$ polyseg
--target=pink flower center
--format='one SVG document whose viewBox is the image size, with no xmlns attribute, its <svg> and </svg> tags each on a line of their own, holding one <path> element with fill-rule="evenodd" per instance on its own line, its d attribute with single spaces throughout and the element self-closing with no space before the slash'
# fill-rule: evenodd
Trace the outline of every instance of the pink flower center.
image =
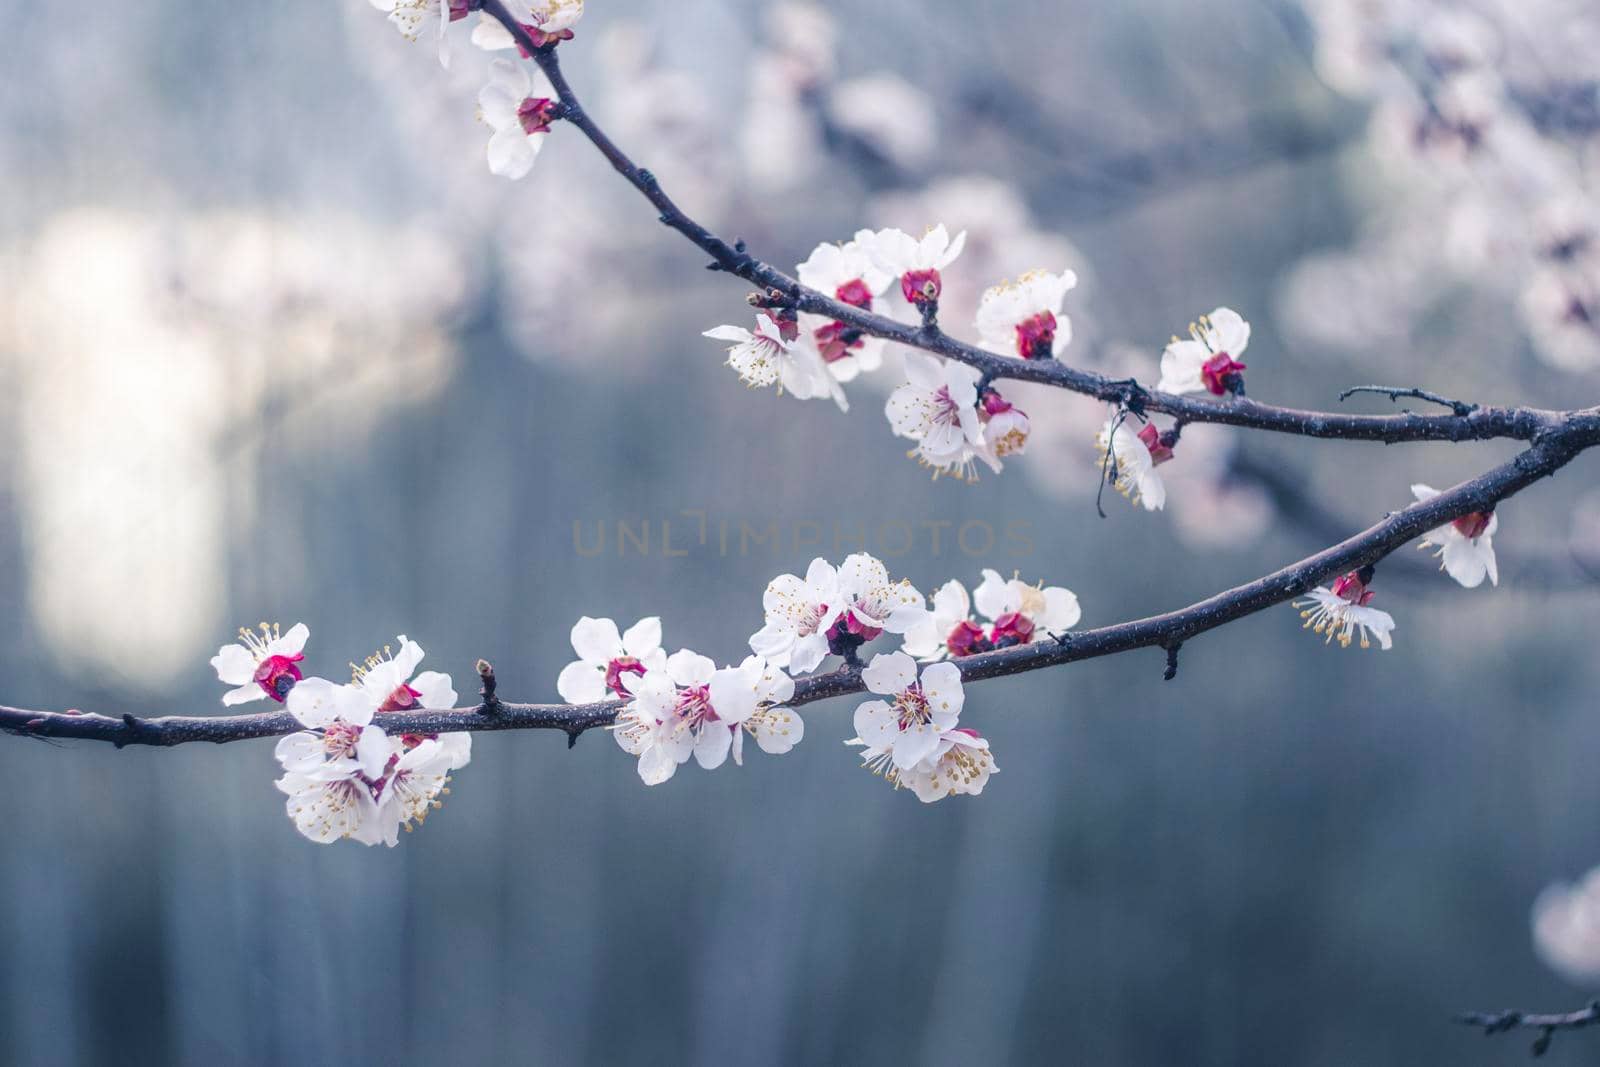
<svg viewBox="0 0 1600 1067">
<path fill-rule="evenodd" d="M 1150 454 L 1153 465 L 1159 465 L 1173 459 L 1173 442 L 1164 440 L 1154 424 L 1147 424 L 1139 430 L 1137 435 L 1139 439 L 1146 447 Z"/>
<path fill-rule="evenodd" d="M 637 658 L 629 656 L 620 656 L 609 661 L 605 674 L 605 684 L 608 689 L 619 697 L 626 698 L 630 695 L 621 682 L 621 676 L 625 673 L 643 677 L 647 670 Z"/>
<path fill-rule="evenodd" d="M 1024 320 L 1016 325 L 1017 348 L 1020 356 L 1025 359 L 1039 359 L 1052 357 L 1057 325 L 1057 320 L 1051 311 L 1043 311 Z"/>
<path fill-rule="evenodd" d="M 993 646 L 981 626 L 969 620 L 963 620 L 952 629 L 946 639 L 946 647 L 953 656 L 964 656 L 990 650 Z"/>
<path fill-rule="evenodd" d="M 407 684 L 401 684 L 390 694 L 378 708 L 377 712 L 391 712 L 411 709 L 417 706 L 417 700 L 422 694 Z"/>
<path fill-rule="evenodd" d="M 268 696 L 279 703 L 284 702 L 288 690 L 303 677 L 302 673 L 297 664 L 304 659 L 303 654 L 299 653 L 290 656 L 275 655 L 264 658 L 258 665 L 252 678 Z"/>
<path fill-rule="evenodd" d="M 869 310 L 872 305 L 872 294 L 862 279 L 855 278 L 837 287 L 835 296 L 842 302 L 864 310 Z"/>
<path fill-rule="evenodd" d="M 711 702 L 709 685 L 700 685 L 686 688 L 680 692 L 675 710 L 677 715 L 691 728 L 702 724 L 719 721 Z"/>
<path fill-rule="evenodd" d="M 1370 602 L 1374 594 L 1359 577 L 1358 573 L 1353 571 L 1341 576 L 1335 580 L 1331 587 L 1333 594 L 1357 606 L 1364 606 Z"/>
<path fill-rule="evenodd" d="M 997 392 L 991 389 L 984 392 L 981 399 L 983 410 L 986 415 L 993 416 L 1013 409 L 1015 407 Z"/>
<path fill-rule="evenodd" d="M 1029 642 L 1035 629 L 1035 625 L 1031 619 L 1019 612 L 1008 612 L 996 619 L 991 634 L 991 640 L 995 647 L 1006 647 Z"/>
<path fill-rule="evenodd" d="M 520 23 L 521 27 L 526 31 L 536 46 L 541 48 L 563 40 L 571 40 L 575 34 L 570 28 L 548 34 L 539 29 L 538 24 Z M 519 40 L 517 44 L 519 52 L 524 59 L 531 59 L 531 55 Z M 455 17 L 454 12 L 454 5 L 465 0 L 451 0 L 452 6 L 452 21 Z"/>
<path fill-rule="evenodd" d="M 1208 391 L 1220 397 L 1237 386 L 1241 379 L 1239 373 L 1247 369 L 1246 365 L 1235 360 L 1227 352 L 1218 352 L 1205 362 L 1201 369 L 1202 378 Z"/>
<path fill-rule="evenodd" d="M 551 122 L 555 116 L 555 101 L 548 98 L 527 97 L 523 100 L 517 109 L 517 115 L 522 128 L 527 135 L 549 132 Z"/>
<path fill-rule="evenodd" d="M 895 704 L 898 720 L 898 727 L 902 732 L 914 726 L 925 725 L 932 721 L 931 707 L 919 683 L 914 683 L 896 698 Z"/>
<path fill-rule="evenodd" d="M 448 0 L 449 20 L 453 22 L 466 18 L 470 12 L 471 6 L 468 0 Z"/>
<path fill-rule="evenodd" d="M 825 362 L 831 363 L 844 358 L 850 354 L 850 350 L 862 347 L 863 342 L 859 331 L 840 322 L 834 320 L 815 330 L 814 335 L 820 352 Z"/>
<path fill-rule="evenodd" d="M 1492 518 L 1493 514 L 1492 510 L 1488 512 L 1472 512 L 1453 521 L 1452 525 L 1462 536 L 1474 540 L 1483 534 L 1487 529 Z"/>
<path fill-rule="evenodd" d="M 942 291 L 942 280 L 937 269 L 907 271 L 902 275 L 901 282 L 902 294 L 907 301 L 920 309 L 924 306 L 937 303 Z"/>
<path fill-rule="evenodd" d="M 337 721 L 324 729 L 323 738 L 324 748 L 329 759 L 345 758 L 354 754 L 361 730 L 352 724 Z"/>
<path fill-rule="evenodd" d="M 842 634 L 847 633 L 860 640 L 856 643 L 864 643 L 881 635 L 883 629 L 865 621 L 853 610 L 848 610 L 830 626 L 826 636 L 832 642 L 837 641 Z"/>
</svg>

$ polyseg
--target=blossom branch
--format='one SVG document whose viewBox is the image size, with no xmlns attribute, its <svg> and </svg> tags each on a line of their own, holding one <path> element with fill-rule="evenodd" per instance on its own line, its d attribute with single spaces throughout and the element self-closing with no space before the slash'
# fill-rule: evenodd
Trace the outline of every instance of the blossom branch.
<svg viewBox="0 0 1600 1067">
<path fill-rule="evenodd" d="M 1501 501 L 1561 469 L 1581 452 L 1600 444 L 1600 406 L 1565 415 L 1528 448 L 1508 462 L 1440 494 L 1396 512 L 1358 534 L 1295 563 L 1181 609 L 1151 617 L 1068 634 L 1057 641 L 1044 641 L 956 658 L 963 682 L 979 681 L 1150 647 L 1166 649 L 1170 666 L 1177 648 L 1196 636 L 1299 596 L 1334 576 L 1375 564 L 1421 535 L 1471 513 L 1490 511 Z M 0 731 L 46 739 L 82 739 L 125 745 L 170 746 L 193 742 L 221 743 L 294 733 L 302 727 L 289 712 L 214 717 L 174 716 L 156 718 L 29 710 L 0 706 Z M 579 705 L 510 703 L 493 696 L 492 671 L 484 672 L 484 703 L 466 709 L 389 711 L 373 721 L 391 735 L 530 729 L 561 729 L 572 743 L 587 730 L 612 724 L 624 704 L 616 699 Z M 863 691 L 860 666 L 848 664 L 831 672 L 796 679 L 792 707 Z"/>
<path fill-rule="evenodd" d="M 1363 385 L 1349 388 L 1341 392 L 1338 398 L 1341 402 L 1358 393 L 1373 393 L 1387 396 L 1393 403 L 1404 397 L 1419 399 L 1450 408 L 1457 417 L 1464 417 L 1478 409 L 1478 405 L 1451 399 L 1429 391 L 1413 387 L 1395 387 L 1376 385 Z"/>
<path fill-rule="evenodd" d="M 1531 440 L 1558 421 L 1562 413 L 1533 408 L 1485 408 L 1441 414 L 1350 415 L 1279 407 L 1236 396 L 1224 402 L 1181 396 L 1150 390 L 1129 379 L 1115 379 L 1050 359 L 1027 360 L 997 355 L 949 336 L 930 320 L 914 326 L 856 307 L 800 284 L 795 278 L 750 254 L 739 240 L 731 244 L 686 214 L 663 189 L 654 174 L 631 159 L 586 112 L 563 72 L 555 43 L 541 44 L 508 12 L 503 0 L 483 0 L 481 10 L 500 22 L 549 79 L 560 103 L 559 116 L 579 130 L 622 176 L 656 208 L 660 222 L 678 232 L 713 258 L 708 269 L 725 271 L 757 286 L 763 303 L 828 317 L 870 335 L 949 358 L 976 368 L 988 380 L 1029 381 L 1061 388 L 1141 412 L 1157 412 L 1187 421 L 1214 423 L 1310 437 L 1393 443 L 1501 439 Z"/>
<path fill-rule="evenodd" d="M 1529 1013 L 1514 1010 L 1466 1013 L 1457 1016 L 1456 1021 L 1462 1024 L 1483 1029 L 1485 1037 L 1520 1029 L 1537 1030 L 1541 1031 L 1529 1049 L 1534 1057 L 1543 1056 L 1549 1049 L 1556 1032 L 1560 1030 L 1578 1030 L 1600 1023 L 1600 1000 L 1595 1000 L 1579 1010 L 1563 1013 Z"/>
</svg>

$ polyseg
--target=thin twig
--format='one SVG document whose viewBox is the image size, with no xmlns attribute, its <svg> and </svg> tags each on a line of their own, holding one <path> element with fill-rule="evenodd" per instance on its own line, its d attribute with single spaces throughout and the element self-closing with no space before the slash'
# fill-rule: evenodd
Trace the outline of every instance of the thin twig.
<svg viewBox="0 0 1600 1067">
<path fill-rule="evenodd" d="M 1429 391 L 1413 387 L 1393 387 L 1377 385 L 1362 385 L 1347 389 L 1340 393 L 1338 398 L 1341 403 L 1356 393 L 1374 393 L 1388 396 L 1393 403 L 1402 397 L 1408 397 L 1422 400 L 1450 408 L 1456 417 L 1465 417 L 1478 410 L 1479 405 L 1451 399 Z"/>
<path fill-rule="evenodd" d="M 1530 1049 L 1533 1056 L 1543 1056 L 1549 1049 L 1555 1033 L 1561 1030 L 1578 1030 L 1600 1023 L 1600 1000 L 1594 1000 L 1580 1010 L 1564 1013 L 1531 1013 L 1512 1010 L 1493 1012 L 1464 1013 L 1455 1017 L 1458 1023 L 1482 1029 L 1487 1037 L 1520 1029 L 1540 1031 Z"/>
</svg>

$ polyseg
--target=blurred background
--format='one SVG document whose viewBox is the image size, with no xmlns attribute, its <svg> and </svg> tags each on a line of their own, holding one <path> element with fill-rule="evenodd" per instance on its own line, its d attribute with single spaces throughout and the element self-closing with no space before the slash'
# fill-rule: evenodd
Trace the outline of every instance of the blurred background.
<svg viewBox="0 0 1600 1067">
<path fill-rule="evenodd" d="M 1399 620 L 1391 653 L 1328 650 L 1283 606 L 1190 642 L 1170 684 L 1154 651 L 974 686 L 963 718 L 991 738 L 1001 771 L 983 796 L 925 806 L 859 770 L 845 747 L 853 701 L 809 705 L 800 748 L 646 789 L 608 735 L 482 734 L 444 809 L 395 850 L 307 843 L 284 816 L 270 743 L 146 750 L 0 739 L 0 770 L 13 804 L 0 867 L 0 1061 L 17 1064 L 960 1062 L 1381 1064 L 1521 1062 L 1522 1038 L 1487 1040 L 1448 1021 L 1462 1008 L 1577 1008 L 1600 986 L 1600 858 L 1596 629 L 1600 621 L 1600 464 L 1589 456 L 1500 509 L 1500 588 L 1460 589 L 1412 550 L 1379 567 L 1376 602 Z M 458 23 L 450 71 L 361 0 L 242 5 L 144 3 L 104 14 L 1 0 L 0 198 L 0 700 L 16 706 L 157 714 L 223 712 L 208 659 L 239 625 L 309 623 L 308 667 L 331 675 L 405 632 L 470 695 L 475 657 L 493 660 L 508 699 L 551 700 L 578 616 L 663 617 L 667 646 L 740 659 L 771 576 L 866 547 L 924 589 L 992 567 L 1076 590 L 1090 627 L 1178 607 L 1315 551 L 1409 502 L 1411 482 L 1448 486 L 1515 453 L 1511 443 L 1385 447 L 1191 429 L 1167 474 L 1167 511 L 1093 505 L 1100 404 L 1018 389 L 1036 427 L 1028 454 L 974 486 L 926 480 L 880 414 L 896 365 L 851 385 L 852 412 L 745 389 L 701 330 L 750 318 L 741 285 L 712 273 L 573 132 L 558 127 L 526 181 L 491 177 L 473 101 L 487 62 Z M 562 58 L 595 115 L 699 219 L 785 267 L 863 226 L 966 228 L 969 249 L 946 275 L 945 326 L 966 337 L 981 288 L 1030 268 L 1075 268 L 1073 362 L 1151 378 L 1166 339 L 1221 303 L 1251 319 L 1250 392 L 1265 401 L 1329 409 L 1349 384 L 1417 384 L 1471 401 L 1577 407 L 1600 399 L 1599 14 L 1588 0 L 1321 0 L 796 4 L 596 2 Z M 1559 1037 L 1550 1062 L 1593 1062 L 1600 1037 Z"/>
</svg>

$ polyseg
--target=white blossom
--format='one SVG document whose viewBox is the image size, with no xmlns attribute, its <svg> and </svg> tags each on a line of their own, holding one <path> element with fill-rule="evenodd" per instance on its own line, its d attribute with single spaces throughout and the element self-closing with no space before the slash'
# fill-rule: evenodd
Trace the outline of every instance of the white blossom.
<svg viewBox="0 0 1600 1067">
<path fill-rule="evenodd" d="M 861 231 L 855 240 L 842 244 L 825 243 L 817 246 L 806 261 L 797 266 L 797 277 L 801 284 L 863 311 L 872 311 L 874 299 L 882 295 L 893 279 L 891 275 L 875 266 L 860 242 L 871 238 L 870 231 Z M 851 381 L 862 372 L 876 370 L 881 364 L 885 342 L 882 338 L 864 334 L 845 323 L 817 315 L 803 314 L 798 321 L 801 331 L 812 338 L 830 373 L 840 381 Z"/>
<path fill-rule="evenodd" d="M 876 655 L 860 676 L 870 692 L 893 698 L 889 701 L 873 700 L 859 705 L 853 718 L 857 736 L 848 743 L 861 744 L 883 762 L 902 772 L 937 754 L 944 734 L 956 727 L 964 700 L 960 670 L 952 663 L 934 663 L 923 668 L 919 679 L 916 661 L 903 652 Z"/>
<path fill-rule="evenodd" d="M 362 666 L 352 665 L 354 683 L 362 688 L 374 702 L 376 711 L 381 712 L 422 709 L 442 710 L 452 708 L 457 698 L 450 675 L 430 670 L 411 677 L 425 655 L 419 645 L 402 634 L 397 637 L 400 651 L 391 657 L 388 645 L 379 653 L 369 657 Z"/>
<path fill-rule="evenodd" d="M 516 21 L 526 29 L 536 44 L 541 45 L 572 37 L 572 28 L 582 17 L 584 10 L 584 0 L 508 0 L 506 7 Z M 471 36 L 471 42 L 477 47 L 492 51 L 518 47 L 516 40 L 500 21 L 487 14 L 481 14 Z"/>
<path fill-rule="evenodd" d="M 210 662 L 220 681 L 235 688 L 222 695 L 222 704 L 233 706 L 258 700 L 264 697 L 283 703 L 286 694 L 303 676 L 298 664 L 303 660 L 303 648 L 309 636 L 309 628 L 299 622 L 283 634 L 276 625 L 262 622 L 258 632 L 239 629 L 240 642 L 222 646 Z"/>
<path fill-rule="evenodd" d="M 557 681 L 557 689 L 563 700 L 572 704 L 593 703 L 611 696 L 626 697 L 628 692 L 621 679 L 623 674 L 641 675 L 651 670 L 663 670 L 666 664 L 666 654 L 661 647 L 661 623 L 659 617 L 648 617 L 640 620 L 620 635 L 613 619 L 583 616 L 573 627 L 570 636 L 572 646 L 579 658 L 562 669 Z"/>
<path fill-rule="evenodd" d="M 488 143 L 486 154 L 490 172 L 514 180 L 524 177 L 531 169 L 542 148 L 554 114 L 554 91 L 543 75 L 530 76 L 527 66 L 497 58 L 490 63 L 490 82 L 478 93 L 479 114 L 493 131 Z"/>
<path fill-rule="evenodd" d="M 1595 868 L 1575 884 L 1555 883 L 1545 888 L 1536 898 L 1532 911 L 1533 945 L 1544 962 L 1572 982 L 1587 985 L 1600 976 L 1600 868 Z"/>
<path fill-rule="evenodd" d="M 778 385 L 781 392 L 786 392 L 800 399 L 831 397 L 842 411 L 848 411 L 848 404 L 838 383 L 825 364 L 813 338 L 807 335 L 796 335 L 796 329 L 789 330 L 790 338 L 785 337 L 785 328 L 766 313 L 757 315 L 757 329 L 753 332 L 735 325 L 723 325 L 704 332 L 703 336 L 717 340 L 732 342 L 727 361 L 747 386 L 763 388 Z"/>
<path fill-rule="evenodd" d="M 377 707 L 368 694 L 355 685 L 339 685 L 320 678 L 308 678 L 289 691 L 286 707 L 306 729 L 286 736 L 279 740 L 274 753 L 286 773 L 274 785 L 287 795 L 286 811 L 302 835 L 321 844 L 348 837 L 373 845 L 381 836 L 372 784 L 381 778 L 389 757 L 389 740 L 380 728 L 370 724 Z"/>
<path fill-rule="evenodd" d="M 1155 469 L 1158 464 L 1171 458 L 1171 447 L 1162 445 L 1153 424 L 1148 424 L 1139 431 L 1134 430 L 1126 416 L 1119 412 L 1114 412 L 1096 438 L 1099 462 L 1105 471 L 1105 477 L 1124 497 L 1150 511 L 1163 509 L 1166 493 L 1164 482 Z"/>
<path fill-rule="evenodd" d="M 848 557 L 837 570 L 820 556 L 812 561 L 804 578 L 784 573 L 770 582 L 762 600 L 767 624 L 749 639 L 752 650 L 776 666 L 787 668 L 792 674 L 813 671 L 836 644 L 856 647 L 886 632 L 902 635 L 925 620 L 927 613 L 923 596 L 907 580 L 892 581 L 883 562 L 867 554 L 857 553 Z"/>
<path fill-rule="evenodd" d="M 1189 326 L 1190 340 L 1181 340 L 1174 337 L 1163 351 L 1158 391 L 1176 394 L 1205 391 L 1221 397 L 1229 391 L 1229 386 L 1246 367 L 1239 359 L 1247 347 L 1250 335 L 1250 326 L 1237 312 L 1225 307 L 1220 307 Z"/>
<path fill-rule="evenodd" d="M 925 662 L 1050 639 L 1068 631 L 1082 616 L 1076 595 L 1064 587 L 1029 585 L 1017 577 L 1007 580 L 991 569 L 984 569 L 982 582 L 970 598 L 962 582 L 953 579 L 936 590 L 931 600 L 932 606 L 925 621 L 906 633 L 903 651 Z M 973 602 L 987 622 L 987 628 L 972 618 Z"/>
<path fill-rule="evenodd" d="M 977 405 L 977 370 L 965 364 L 913 352 L 905 354 L 906 383 L 896 388 L 885 404 L 885 413 L 895 434 L 918 443 L 908 454 L 938 474 L 947 473 L 969 480 L 974 479 L 973 460 L 979 457 L 997 471 L 1000 461 L 984 447 L 982 420 Z"/>
<path fill-rule="evenodd" d="M 647 786 L 667 781 L 692 755 L 704 769 L 715 769 L 728 758 L 737 729 L 755 714 L 762 700 L 775 694 L 765 662 L 753 655 L 738 667 L 717 669 L 712 660 L 688 650 L 681 650 L 668 657 L 665 669 L 651 671 L 640 677 L 629 675 L 623 679 L 633 698 L 611 728 L 620 747 L 638 758 L 638 773 Z"/>
<path fill-rule="evenodd" d="M 973 729 L 959 727 L 942 733 L 934 753 L 911 768 L 899 769 L 880 752 L 870 749 L 863 752 L 863 764 L 879 773 L 898 788 L 910 788 L 922 803 L 932 803 L 949 796 L 981 794 L 991 775 L 998 772 L 987 740 Z"/>
<path fill-rule="evenodd" d="M 436 27 L 440 63 L 448 68 L 451 62 L 446 33 L 449 22 L 467 17 L 469 10 L 466 0 L 370 0 L 374 7 L 387 13 L 389 20 L 401 34 L 414 42 L 430 22 Z"/>
<path fill-rule="evenodd" d="M 1492 584 L 1498 585 L 1498 574 L 1492 538 L 1498 527 L 1498 515 L 1492 510 L 1488 512 L 1472 512 L 1426 534 L 1421 543 L 1422 547 L 1437 547 L 1442 569 L 1465 588 L 1474 588 L 1480 585 L 1487 575 Z M 1424 484 L 1413 484 L 1410 489 L 1418 502 L 1429 500 L 1439 495 L 1439 491 Z"/>
<path fill-rule="evenodd" d="M 919 240 L 896 228 L 881 229 L 875 232 L 860 231 L 855 238 L 877 268 L 900 282 L 898 302 L 891 288 L 889 312 L 899 318 L 915 317 L 915 310 L 924 307 L 936 307 L 942 291 L 941 271 L 947 267 L 960 255 L 966 240 L 966 230 L 951 239 L 943 223 L 930 228 Z"/>
<path fill-rule="evenodd" d="M 1068 268 L 1057 275 L 1035 270 L 1023 275 L 1015 282 L 1005 282 L 984 291 L 976 315 L 976 326 L 984 349 L 1004 355 L 1030 359 L 1051 358 L 1059 355 L 1072 339 L 1071 321 L 1061 310 L 1065 294 L 1077 285 L 1077 274 Z"/>
<path fill-rule="evenodd" d="M 1361 649 L 1370 648 L 1370 636 L 1376 636 L 1383 651 L 1392 648 L 1391 634 L 1396 622 L 1388 613 L 1367 606 L 1374 595 L 1357 572 L 1351 572 L 1336 579 L 1331 588 L 1318 587 L 1310 591 L 1308 599 L 1294 601 L 1293 606 L 1302 609 L 1303 627 L 1325 637 L 1325 644 L 1336 640 L 1347 649 L 1358 635 Z"/>
</svg>

